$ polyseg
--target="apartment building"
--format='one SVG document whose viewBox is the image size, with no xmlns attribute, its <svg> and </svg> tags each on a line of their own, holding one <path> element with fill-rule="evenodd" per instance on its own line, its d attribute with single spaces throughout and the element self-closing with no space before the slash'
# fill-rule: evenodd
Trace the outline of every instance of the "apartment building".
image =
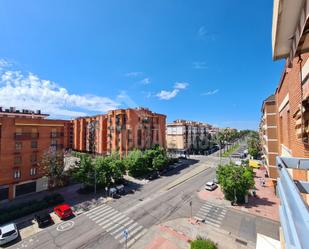
<svg viewBox="0 0 309 249">
<path fill-rule="evenodd" d="M 167 124 L 166 133 L 167 149 L 172 153 L 181 154 L 204 153 L 208 149 L 210 145 L 212 134 L 214 134 L 214 129 L 211 125 L 204 123 L 185 120 L 175 120 L 174 122 Z"/>
<path fill-rule="evenodd" d="M 99 155 L 107 155 L 107 115 L 97 115 L 92 117 L 84 117 L 78 118 L 72 121 L 73 131 L 73 144 L 72 148 L 77 151 L 92 153 Z"/>
<path fill-rule="evenodd" d="M 269 177 L 274 181 L 276 181 L 278 174 L 276 164 L 276 156 L 278 156 L 278 148 L 277 125 L 277 119 L 276 100 L 275 95 L 272 95 L 263 101 L 262 108 L 261 107 L 262 116 L 260 126 L 260 136 L 262 147 L 263 157 L 264 161 Z"/>
<path fill-rule="evenodd" d="M 165 135 L 165 131 L 166 115 L 155 113 L 146 108 L 130 108 L 128 109 L 122 109 L 112 110 L 107 113 L 108 114 L 91 117 L 80 118 L 73 121 L 74 136 L 73 149 L 79 151 L 90 152 L 92 151 L 90 147 L 93 142 L 89 143 L 89 141 L 95 141 L 95 154 L 106 155 L 116 152 L 125 157 L 132 150 L 136 148 L 142 150 L 150 148 L 157 144 L 165 148 L 166 148 Z"/>
<path fill-rule="evenodd" d="M 293 0 L 274 0 L 273 17 L 272 38 L 273 60 L 285 59 L 286 63 L 282 75 L 281 79 L 275 93 L 277 114 L 278 140 L 278 151 L 279 155 L 276 159 L 276 163 L 279 175 L 278 180 L 277 187 L 280 200 L 280 206 L 279 210 L 281 223 L 280 234 L 280 239 L 282 244 L 282 248 L 309 248 L 309 242 L 308 238 L 309 230 L 309 193 L 308 189 L 309 183 L 309 143 L 308 139 L 309 129 L 309 107 L 308 102 L 309 98 L 309 53 L 309 35 L 308 31 L 309 23 L 309 0 L 303 0 L 297 1 Z"/>
<path fill-rule="evenodd" d="M 39 167 L 38 164 L 44 152 L 50 149 L 61 150 L 70 147 L 70 122 L 61 120 L 52 120 L 46 119 L 47 114 L 43 114 L 39 111 L 35 112 L 27 110 L 18 111 L 15 108 L 5 109 L 0 108 L 0 201 L 11 199 L 28 193 L 41 191 L 47 189 L 48 181 Z"/>
</svg>

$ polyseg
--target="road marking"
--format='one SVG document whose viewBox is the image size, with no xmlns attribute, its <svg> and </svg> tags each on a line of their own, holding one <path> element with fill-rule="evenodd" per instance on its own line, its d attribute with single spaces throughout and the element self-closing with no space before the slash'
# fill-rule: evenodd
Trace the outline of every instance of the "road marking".
<svg viewBox="0 0 309 249">
<path fill-rule="evenodd" d="M 62 223 L 58 225 L 56 229 L 59 231 L 64 232 L 62 231 L 66 231 L 70 229 L 74 226 L 74 222 L 72 221 L 65 221 L 67 222 L 62 222 Z"/>
</svg>

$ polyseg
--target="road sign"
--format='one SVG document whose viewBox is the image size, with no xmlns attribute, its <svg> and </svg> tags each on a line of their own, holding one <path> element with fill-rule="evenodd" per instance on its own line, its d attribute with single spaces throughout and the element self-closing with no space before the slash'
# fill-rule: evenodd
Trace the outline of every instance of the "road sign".
<svg viewBox="0 0 309 249">
<path fill-rule="evenodd" d="M 125 239 L 127 239 L 129 234 L 128 233 L 128 229 L 126 229 L 123 231 L 123 235 Z"/>
</svg>

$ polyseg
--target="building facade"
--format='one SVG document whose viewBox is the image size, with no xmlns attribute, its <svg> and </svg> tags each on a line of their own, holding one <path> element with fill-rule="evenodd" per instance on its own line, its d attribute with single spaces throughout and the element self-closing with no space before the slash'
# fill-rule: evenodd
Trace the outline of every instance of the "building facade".
<svg viewBox="0 0 309 249">
<path fill-rule="evenodd" d="M 14 198 L 28 193 L 41 191 L 46 189 L 48 184 L 47 180 L 44 176 L 44 174 L 38 165 L 43 154 L 50 149 L 61 150 L 70 147 L 70 121 L 44 119 L 49 115 L 41 114 L 40 111 L 34 112 L 27 110 L 18 111 L 15 108 L 5 109 L 0 108 L 0 201 Z"/>
<path fill-rule="evenodd" d="M 108 155 L 117 152 L 122 156 L 127 156 L 130 151 L 136 148 L 143 150 L 148 149 L 155 145 L 159 145 L 166 149 L 165 132 L 166 115 L 154 113 L 146 108 L 139 108 L 119 109 L 110 111 L 104 115 L 99 115 L 92 117 L 79 118 L 73 121 L 74 138 L 73 147 L 74 150 L 85 152 L 93 152 L 100 155 Z M 90 148 L 93 143 L 95 148 Z"/>
<path fill-rule="evenodd" d="M 172 123 L 167 124 L 166 133 L 167 149 L 172 153 L 181 154 L 204 153 L 210 146 L 212 135 L 214 135 L 213 131 L 216 130 L 210 125 L 205 123 L 183 120 L 177 120 Z"/>
<path fill-rule="evenodd" d="M 269 177 L 274 181 L 276 181 L 278 174 L 276 164 L 276 156 L 278 156 L 278 148 L 277 125 L 277 119 L 276 100 L 275 95 L 272 95 L 263 101 L 263 104 L 261 109 L 262 115 L 260 126 L 260 136 L 262 148 L 264 162 Z"/>
<path fill-rule="evenodd" d="M 296 1 L 292 0 L 274 0 L 272 38 L 273 60 L 285 59 L 286 63 L 282 75 L 281 79 L 275 93 L 276 97 L 277 120 L 278 134 L 278 148 L 279 156 L 275 159 L 279 174 L 277 188 L 280 199 L 280 206 L 279 210 L 281 226 L 280 231 L 280 239 L 282 244 L 282 248 L 291 248 L 300 249 L 309 247 L 308 239 L 309 229 L 309 192 L 308 188 L 309 174 L 309 143 L 308 139 L 309 131 L 309 107 L 308 103 L 309 97 L 309 53 L 309 35 L 308 31 L 309 23 L 309 0 Z"/>
</svg>

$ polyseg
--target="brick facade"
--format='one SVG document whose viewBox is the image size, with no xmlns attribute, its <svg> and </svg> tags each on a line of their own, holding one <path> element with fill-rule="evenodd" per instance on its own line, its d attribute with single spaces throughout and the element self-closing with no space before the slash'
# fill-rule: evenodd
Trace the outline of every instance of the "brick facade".
<svg viewBox="0 0 309 249">
<path fill-rule="evenodd" d="M 0 201 L 7 199 L 12 199 L 16 196 L 29 192 L 38 191 L 46 189 L 46 183 L 43 178 L 43 173 L 38 166 L 42 156 L 51 146 L 57 150 L 68 148 L 70 147 L 70 122 L 61 120 L 50 120 L 46 119 L 41 115 L 32 115 L 16 113 L 10 113 L 0 112 Z"/>
</svg>

